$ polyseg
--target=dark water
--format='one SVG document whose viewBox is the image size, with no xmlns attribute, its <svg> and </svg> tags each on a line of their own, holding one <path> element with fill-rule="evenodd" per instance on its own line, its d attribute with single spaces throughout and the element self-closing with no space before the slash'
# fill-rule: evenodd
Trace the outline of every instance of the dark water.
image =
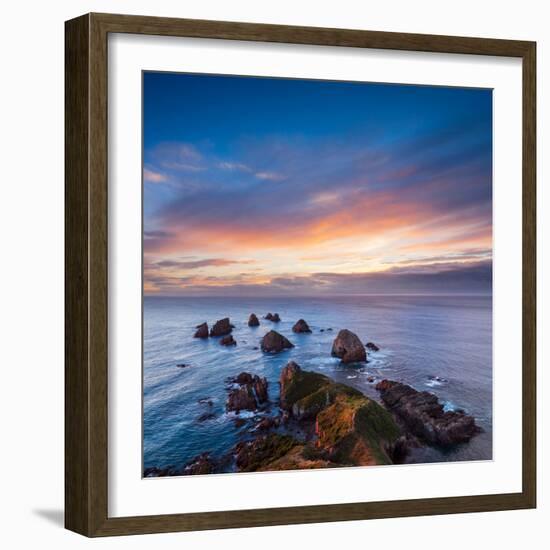
<svg viewBox="0 0 550 550">
<path fill-rule="evenodd" d="M 202 452 L 208 451 L 218 457 L 225 455 L 242 436 L 242 430 L 235 427 L 233 414 L 225 414 L 226 388 L 223 380 L 244 371 L 268 377 L 271 400 L 279 396 L 278 380 L 280 371 L 291 358 L 305 369 L 318 371 L 352 386 L 378 400 L 378 395 L 368 377 L 387 378 L 405 382 L 420 390 L 432 391 L 450 408 L 461 408 L 473 416 L 484 431 L 469 442 L 446 453 L 430 448 L 420 449 L 408 458 L 410 462 L 423 462 L 492 459 L 492 298 L 480 296 L 355 296 L 323 298 L 160 298 L 146 297 L 144 301 L 144 376 L 143 457 L 144 467 L 180 466 Z M 332 341 L 340 328 L 352 329 L 364 342 L 372 341 L 381 347 L 379 352 L 369 352 L 369 363 L 363 367 L 345 366 L 330 356 Z M 222 347 L 217 339 L 200 340 L 192 338 L 195 326 L 204 321 L 210 324 L 227 315 L 235 326 L 233 334 L 238 343 L 236 347 Z M 266 355 L 255 349 L 264 333 L 273 328 L 285 335 L 295 344 L 295 348 L 276 355 Z M 309 323 L 312 334 L 293 334 L 290 328 L 301 317 Z M 282 321 L 275 325 L 261 319 L 268 311 L 280 313 Z M 254 328 L 246 326 L 250 312 L 258 314 L 262 326 Z M 206 412 L 212 412 L 214 417 L 202 422 L 197 419 Z M 212 407 L 197 401 L 206 396 L 214 402 Z M 180 363 L 190 364 L 184 369 L 175 366 Z M 431 380 L 435 376 L 442 378 L 443 382 Z M 333 331 L 319 332 L 330 327 Z"/>
</svg>

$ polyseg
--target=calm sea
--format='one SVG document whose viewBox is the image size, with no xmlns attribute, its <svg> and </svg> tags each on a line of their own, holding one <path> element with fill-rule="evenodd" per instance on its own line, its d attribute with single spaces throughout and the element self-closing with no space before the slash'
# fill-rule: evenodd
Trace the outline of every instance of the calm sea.
<svg viewBox="0 0 550 550">
<path fill-rule="evenodd" d="M 278 380 L 281 369 L 291 358 L 305 369 L 318 371 L 358 389 L 377 400 L 378 395 L 368 378 L 397 380 L 436 394 L 447 408 L 460 408 L 473 415 L 484 431 L 468 443 L 445 453 L 429 448 L 420 449 L 408 458 L 409 462 L 423 462 L 492 459 L 492 298 L 484 296 L 354 296 L 318 298 L 168 298 L 148 297 L 144 298 L 143 455 L 144 467 L 179 466 L 206 450 L 218 457 L 226 455 L 234 444 L 242 438 L 242 428 L 235 427 L 234 416 L 225 413 L 226 390 L 224 380 L 245 371 L 267 377 L 272 401 L 279 396 Z M 341 327 L 356 333 L 364 343 L 371 341 L 380 346 L 380 352 L 369 352 L 369 362 L 361 367 L 343 365 L 330 355 L 332 341 Z M 199 340 L 193 338 L 195 326 L 206 320 L 210 327 L 216 320 L 228 316 L 235 327 L 233 334 L 238 343 L 236 347 L 222 347 L 217 339 Z M 258 348 L 262 335 L 272 328 L 285 335 L 295 344 L 295 348 L 276 355 L 264 355 Z M 293 334 L 290 327 L 300 318 L 305 318 L 313 334 Z M 278 312 L 283 320 L 275 325 L 261 318 L 268 312 Z M 261 326 L 254 328 L 247 327 L 248 315 L 253 312 L 260 318 Z M 199 422 L 200 416 L 212 412 L 213 417 Z M 198 401 L 204 398 L 212 400 L 212 407 Z M 177 368 L 180 363 L 189 364 L 189 368 Z"/>
</svg>

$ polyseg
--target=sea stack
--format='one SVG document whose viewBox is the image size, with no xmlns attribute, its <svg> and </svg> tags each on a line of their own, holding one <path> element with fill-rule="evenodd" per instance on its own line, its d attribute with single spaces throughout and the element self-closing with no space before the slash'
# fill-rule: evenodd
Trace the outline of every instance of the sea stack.
<svg viewBox="0 0 550 550">
<path fill-rule="evenodd" d="M 334 356 L 341 358 L 342 362 L 348 364 L 348 363 L 365 362 L 366 360 L 366 353 L 365 348 L 357 335 L 346 329 L 344 329 L 339 331 L 339 332 L 333 343 L 331 354 Z"/>
<path fill-rule="evenodd" d="M 265 317 L 266 320 L 269 320 L 273 322 L 280 322 L 280 317 L 278 313 L 271 314 L 273 313 L 268 313 Z"/>
<path fill-rule="evenodd" d="M 236 342 L 231 334 L 225 336 L 220 340 L 220 344 L 224 346 L 236 346 L 237 342 Z"/>
<path fill-rule="evenodd" d="M 261 343 L 261 347 L 262 351 L 267 352 L 274 353 L 278 353 L 286 349 L 294 347 L 294 346 L 288 339 L 277 332 L 272 330 L 262 338 Z"/>
<path fill-rule="evenodd" d="M 260 325 L 260 323 L 257 316 L 253 313 L 251 313 L 248 320 L 248 326 L 251 327 L 256 327 Z"/>
<path fill-rule="evenodd" d="M 196 326 L 196 331 L 194 335 L 194 338 L 198 338 L 203 339 L 208 338 L 208 333 L 209 335 L 208 328 L 208 324 L 205 322 L 201 324 Z"/>
<path fill-rule="evenodd" d="M 227 335 L 231 333 L 233 327 L 230 322 L 230 318 L 225 318 L 217 321 L 214 325 L 210 331 L 210 336 L 223 336 Z"/>
<path fill-rule="evenodd" d="M 298 333 L 310 333 L 312 332 L 306 321 L 302 319 L 299 319 L 292 328 L 293 332 Z"/>
</svg>

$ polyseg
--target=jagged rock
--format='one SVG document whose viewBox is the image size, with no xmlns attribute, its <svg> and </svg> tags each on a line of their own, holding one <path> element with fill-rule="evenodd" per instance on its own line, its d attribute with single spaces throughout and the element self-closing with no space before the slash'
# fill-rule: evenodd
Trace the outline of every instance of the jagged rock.
<svg viewBox="0 0 550 550">
<path fill-rule="evenodd" d="M 388 446 L 387 451 L 394 464 L 403 464 L 412 449 L 417 448 L 421 446 L 419 440 L 414 436 L 410 434 L 406 434 L 400 436 L 393 444 Z"/>
<path fill-rule="evenodd" d="M 226 346 L 236 346 L 237 342 L 236 342 L 231 334 L 225 336 L 220 340 L 220 344 Z"/>
<path fill-rule="evenodd" d="M 277 332 L 273 330 L 271 330 L 262 338 L 261 343 L 261 348 L 263 352 L 270 352 L 277 353 L 294 346 L 288 339 Z"/>
<path fill-rule="evenodd" d="M 257 399 L 259 404 L 265 403 L 268 399 L 268 380 L 264 377 L 261 378 L 255 375 L 253 382 L 253 388 Z"/>
<path fill-rule="evenodd" d="M 252 389 L 251 385 L 244 385 L 237 388 L 230 390 L 226 405 L 226 411 L 234 411 L 238 413 L 242 410 L 247 410 L 254 411 L 257 407 L 257 402 Z"/>
<path fill-rule="evenodd" d="M 194 475 L 209 474 L 215 472 L 215 465 L 214 461 L 210 457 L 208 452 L 199 455 L 193 459 L 182 468 L 181 474 L 186 475 Z"/>
<path fill-rule="evenodd" d="M 365 347 L 369 350 L 375 352 L 379 351 L 379 346 L 378 346 L 372 342 L 368 342 Z"/>
<path fill-rule="evenodd" d="M 380 391 L 381 399 L 390 411 L 403 423 L 407 430 L 422 440 L 432 445 L 447 446 L 468 441 L 481 430 L 476 424 L 474 418 L 463 411 L 445 411 L 443 406 L 435 395 L 425 391 L 419 392 L 410 386 L 396 381 L 383 380 L 376 385 L 376 389 Z"/>
<path fill-rule="evenodd" d="M 298 333 L 310 333 L 312 332 L 306 321 L 302 319 L 299 319 L 292 328 L 293 332 Z"/>
<path fill-rule="evenodd" d="M 231 382 L 234 383 L 241 385 L 247 384 L 251 384 L 253 381 L 253 375 L 249 373 L 245 372 L 241 372 L 240 374 L 235 377 L 230 379 Z"/>
<path fill-rule="evenodd" d="M 365 348 L 359 338 L 352 332 L 346 329 L 344 329 L 339 331 L 339 332 L 333 343 L 331 354 L 334 356 L 341 358 L 343 363 L 366 362 L 366 353 Z"/>
<path fill-rule="evenodd" d="M 338 466 L 326 459 L 324 450 L 316 449 L 312 446 L 291 439 L 287 440 L 288 436 L 283 436 L 276 434 L 271 434 L 267 436 L 262 436 L 240 449 L 238 466 L 241 471 L 273 471 L 298 470 L 333 467 Z"/>
<path fill-rule="evenodd" d="M 253 313 L 251 313 L 248 320 L 248 326 L 251 327 L 255 327 L 260 325 L 260 323 L 257 316 Z"/>
<path fill-rule="evenodd" d="M 242 442 L 238 443 L 235 448 L 235 460 L 238 471 L 245 472 L 257 471 L 261 469 L 272 469 L 267 467 L 272 462 L 287 454 L 292 448 L 298 446 L 299 442 L 289 435 L 270 434 L 266 436 L 261 436 L 254 440 Z"/>
<path fill-rule="evenodd" d="M 273 322 L 280 322 L 280 318 L 278 313 L 273 313 L 275 314 L 269 313 L 265 316 L 266 321 L 267 320 L 269 320 Z"/>
<path fill-rule="evenodd" d="M 230 322 L 230 318 L 223 318 L 225 319 L 218 320 L 210 330 L 210 336 L 224 336 L 230 334 L 232 330 L 233 326 Z"/>
<path fill-rule="evenodd" d="M 237 410 L 236 405 L 239 405 L 238 409 L 255 410 L 259 404 L 267 403 L 268 397 L 268 382 L 266 378 L 255 375 L 246 372 L 242 372 L 234 378 L 229 378 L 229 382 L 233 384 L 238 384 L 241 388 L 231 390 L 228 399 L 227 410 Z"/>
<path fill-rule="evenodd" d="M 194 335 L 194 338 L 199 338 L 203 339 L 208 338 L 209 333 L 208 328 L 208 324 L 205 322 L 197 326 L 196 329 L 197 329 Z"/>
</svg>

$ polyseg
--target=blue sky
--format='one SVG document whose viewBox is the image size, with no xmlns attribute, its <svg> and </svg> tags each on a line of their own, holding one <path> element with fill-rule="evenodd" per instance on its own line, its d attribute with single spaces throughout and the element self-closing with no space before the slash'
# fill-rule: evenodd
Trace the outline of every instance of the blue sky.
<svg viewBox="0 0 550 550">
<path fill-rule="evenodd" d="M 144 73 L 144 239 L 145 291 L 152 294 L 249 294 L 318 292 L 347 293 L 422 290 L 422 278 L 429 289 L 438 275 L 450 292 L 490 291 L 492 227 L 492 94 L 490 90 L 168 73 Z"/>
</svg>

